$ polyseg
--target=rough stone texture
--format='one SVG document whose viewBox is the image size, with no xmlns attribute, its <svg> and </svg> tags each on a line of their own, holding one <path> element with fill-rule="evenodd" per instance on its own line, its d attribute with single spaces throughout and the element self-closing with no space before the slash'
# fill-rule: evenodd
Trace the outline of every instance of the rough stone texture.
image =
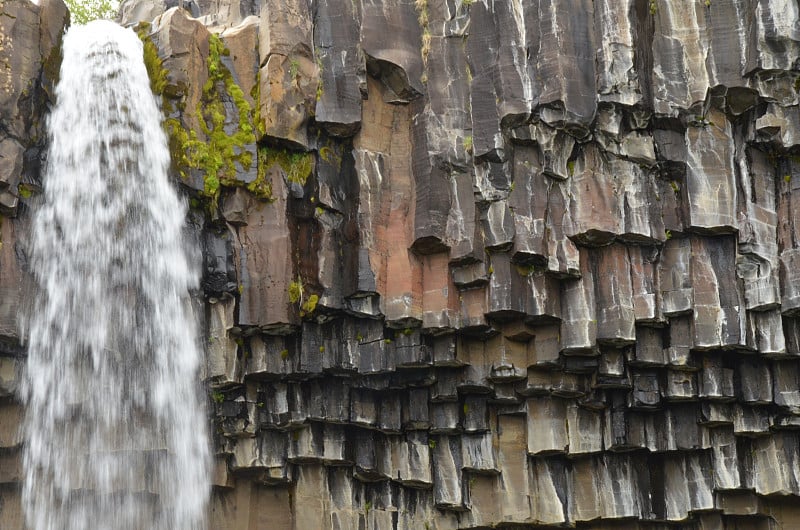
<svg viewBox="0 0 800 530">
<path fill-rule="evenodd" d="M 43 120 L 57 78 L 60 61 L 60 41 L 69 15 L 62 0 L 44 0 L 38 5 L 26 0 L 6 0 L 0 6 L 0 114 L 2 121 L 0 132 L 0 214 L 15 217 L 19 203 L 30 197 L 30 191 L 40 185 L 39 176 L 45 142 Z M 25 186 L 24 190 L 20 192 L 20 185 Z"/>
<path fill-rule="evenodd" d="M 123 22 L 153 21 L 148 32 L 166 69 L 165 112 L 184 130 L 208 141 L 199 120 L 212 34 L 219 34 L 229 53 L 220 60 L 250 107 L 242 113 L 229 89 L 222 95 L 226 135 L 250 125 L 257 139 L 239 147 L 253 157 L 209 194 L 206 170 L 174 159 L 176 179 L 193 202 L 192 224 L 203 252 L 203 325 L 208 348 L 205 371 L 216 454 L 210 529 L 450 529 L 575 527 L 585 529 L 787 529 L 800 527 L 800 437 L 800 128 L 800 8 L 788 0 L 507 0 L 273 0 L 170 2 L 136 0 L 123 3 Z M 0 76 L 13 71 L 0 95 L 0 207 L 9 215 L 21 202 L 18 184 L 36 193 L 43 103 L 52 91 L 53 53 L 63 21 L 63 6 L 7 0 L 0 18 Z M 17 217 L 0 220 L 0 528 L 19 528 L 19 407 L 14 396 L 24 358 L 16 317 L 25 306 L 25 206 Z"/>
</svg>

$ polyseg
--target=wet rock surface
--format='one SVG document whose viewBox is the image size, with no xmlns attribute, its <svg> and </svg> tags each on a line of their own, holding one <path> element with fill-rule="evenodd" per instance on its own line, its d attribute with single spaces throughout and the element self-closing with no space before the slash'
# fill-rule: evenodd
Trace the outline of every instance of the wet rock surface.
<svg viewBox="0 0 800 530">
<path fill-rule="evenodd" d="M 800 9 L 786 0 L 685 1 L 430 0 L 206 1 L 175 4 L 149 1 L 124 2 L 121 21 L 138 27 L 170 137 L 175 180 L 192 204 L 191 222 L 205 274 L 197 301 L 207 344 L 206 370 L 216 460 L 210 528 L 451 529 L 461 528 L 786 529 L 800 525 L 800 437 L 800 180 L 798 106 L 800 102 Z M 26 303 L 26 204 L 34 207 L 43 141 L 40 123 L 51 91 L 64 6 L 7 0 L 0 22 L 0 340 L 0 528 L 19 528 L 19 406 L 14 395 L 24 357 L 17 317 Z"/>
</svg>

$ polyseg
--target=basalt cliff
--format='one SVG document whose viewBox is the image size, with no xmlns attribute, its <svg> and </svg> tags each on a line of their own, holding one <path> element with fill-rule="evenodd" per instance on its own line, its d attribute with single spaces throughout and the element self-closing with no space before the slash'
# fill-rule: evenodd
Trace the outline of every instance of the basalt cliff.
<svg viewBox="0 0 800 530">
<path fill-rule="evenodd" d="M 191 206 L 186 226 L 204 276 L 194 304 L 202 324 L 206 361 L 203 373 L 216 463 L 208 527 L 223 530 L 572 528 L 634 530 L 790 530 L 800 526 L 800 6 L 793 0 L 206 0 L 124 0 L 119 21 L 137 31 L 170 142 L 173 180 Z M 47 146 L 43 128 L 59 73 L 60 43 L 70 15 L 60 0 L 3 0 L 0 11 L 0 529 L 20 530 L 21 405 L 16 393 L 27 353 L 20 318 L 32 296 L 25 236 L 40 193 Z"/>
</svg>

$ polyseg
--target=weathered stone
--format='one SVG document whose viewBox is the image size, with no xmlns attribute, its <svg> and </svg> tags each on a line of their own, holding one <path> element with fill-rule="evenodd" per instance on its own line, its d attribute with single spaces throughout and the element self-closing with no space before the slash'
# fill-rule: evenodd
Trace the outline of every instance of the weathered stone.
<svg viewBox="0 0 800 530">
<path fill-rule="evenodd" d="M 288 142 L 292 146 L 304 149 L 310 147 L 306 129 L 307 121 L 314 108 L 318 83 L 318 75 L 317 66 L 311 58 L 300 54 L 288 56 L 274 53 L 269 56 L 259 73 L 260 115 L 262 122 L 257 127 L 263 127 L 264 134 L 271 139 Z"/>
<path fill-rule="evenodd" d="M 19 235 L 24 226 L 22 220 L 5 218 L 0 215 L 0 351 L 15 352 L 22 340 L 20 332 L 20 309 L 24 300 L 29 298 L 31 289 L 26 277 L 25 269 L 27 260 Z"/>
<path fill-rule="evenodd" d="M 635 52 L 637 34 L 633 17 L 631 1 L 615 2 L 605 0 L 595 6 L 595 24 L 599 31 L 600 52 L 598 54 L 598 83 L 597 90 L 602 100 L 631 106 L 641 102 L 642 96 Z"/>
<path fill-rule="evenodd" d="M 254 16 L 250 16 L 219 34 L 229 51 L 229 56 L 233 66 L 232 71 L 236 78 L 237 83 L 242 90 L 244 98 L 254 107 L 258 102 L 254 101 L 253 94 L 256 87 L 259 70 L 257 66 L 258 62 L 259 32 L 259 18 Z"/>
<path fill-rule="evenodd" d="M 618 236 L 637 241 L 659 242 L 664 240 L 664 225 L 654 199 L 657 194 L 654 178 L 649 171 L 643 171 L 640 166 L 617 158 L 606 160 L 595 144 L 588 144 L 575 161 L 571 163 L 571 215 L 573 223 L 569 236 L 587 245 L 600 245 L 608 243 Z"/>
<path fill-rule="evenodd" d="M 124 0 L 120 2 L 117 21 L 124 26 L 132 26 L 142 21 L 151 22 L 157 17 L 163 14 L 168 7 L 166 2 L 154 0 Z"/>
<path fill-rule="evenodd" d="M 408 130 L 396 130 L 393 120 L 408 121 L 408 111 L 404 108 L 386 104 L 378 98 L 372 98 L 365 105 L 364 114 L 373 117 L 363 126 L 356 139 L 356 169 L 360 184 L 359 227 L 362 248 L 367 251 L 370 270 L 364 271 L 375 287 L 367 284 L 363 290 L 376 290 L 384 294 L 381 300 L 382 312 L 389 321 L 408 322 L 414 320 L 421 321 L 421 285 L 418 260 L 409 250 L 413 237 L 408 220 L 413 219 L 413 186 L 409 177 L 410 157 Z M 378 93 L 378 85 L 373 82 L 369 86 Z"/>
<path fill-rule="evenodd" d="M 732 128 L 725 115 L 712 109 L 708 114 L 702 117 L 703 121 L 699 126 L 691 126 L 686 129 L 687 161 L 687 189 L 690 226 L 695 229 L 717 233 L 733 231 L 737 228 L 736 213 L 736 190 L 733 163 L 733 151 Z"/>
<path fill-rule="evenodd" d="M 342 136 L 349 136 L 358 131 L 361 119 L 361 91 L 366 85 L 365 74 L 366 68 L 363 56 L 359 47 L 360 13 L 355 4 L 342 0 L 332 0 L 316 3 L 314 14 L 314 53 L 319 69 L 319 84 L 316 95 L 315 120 L 333 135 Z"/>
<path fill-rule="evenodd" d="M 32 106 L 45 103 L 36 96 L 43 87 L 51 94 L 61 60 L 52 56 L 56 51 L 69 15 L 62 0 L 50 0 L 39 4 L 18 0 L 4 3 L 2 7 L 3 16 L 0 25 L 0 114 L 3 118 L 4 131 L 13 138 L 28 143 L 30 136 L 37 136 L 43 133 L 40 123 L 43 111 Z M 37 83 L 41 75 L 48 86 L 42 87 Z M 48 71 L 43 74 L 46 64 Z"/>
<path fill-rule="evenodd" d="M 229 333 L 234 325 L 234 315 L 235 301 L 229 294 L 221 299 L 213 299 L 209 305 L 208 329 L 209 333 L 207 349 L 208 353 L 206 370 L 203 378 L 210 380 L 216 385 L 225 385 L 240 381 L 241 374 L 237 352 L 238 348 L 234 339 Z"/>
<path fill-rule="evenodd" d="M 581 279 L 562 281 L 562 312 L 561 341 L 562 349 L 567 352 L 582 352 L 591 351 L 596 348 L 597 332 L 596 306 L 594 280 L 590 266 L 588 251 L 584 250 L 581 253 Z"/>
<path fill-rule="evenodd" d="M 200 108 L 203 86 L 208 79 L 207 60 L 209 53 L 209 45 L 210 33 L 203 24 L 191 18 L 187 11 L 177 8 L 172 8 L 155 18 L 151 30 L 151 34 L 167 73 L 165 92 L 183 100 L 184 108 L 189 109 L 182 118 L 189 129 L 200 132 L 197 113 Z"/>
<path fill-rule="evenodd" d="M 294 277 L 291 263 L 292 245 L 286 213 L 288 196 L 286 171 L 276 164 L 266 170 L 275 202 L 266 203 L 251 199 L 247 207 L 247 224 L 237 230 L 238 240 L 233 243 L 235 263 L 241 288 L 239 303 L 239 324 L 244 325 L 261 326 L 268 329 L 281 329 L 288 325 L 297 323 L 297 308 L 305 302 L 301 278 Z"/>
<path fill-rule="evenodd" d="M 538 30 L 534 34 L 539 39 L 536 74 L 541 85 L 539 114 L 545 123 L 572 132 L 579 138 L 585 136 L 589 125 L 593 120 L 596 109 L 595 80 L 596 27 L 594 23 L 594 5 L 584 0 L 571 0 L 567 3 L 544 0 L 539 3 Z M 560 37 L 567 34 L 576 36 L 567 40 Z"/>
<path fill-rule="evenodd" d="M 387 102 L 406 102 L 418 96 L 423 90 L 421 79 L 423 64 L 421 49 L 424 45 L 423 35 L 417 18 L 421 16 L 413 3 L 407 0 L 389 0 L 381 1 L 369 0 L 361 6 L 361 47 L 366 55 L 368 72 L 381 80 L 386 89 L 380 96 Z M 419 8 L 427 11 L 427 3 Z"/>
</svg>

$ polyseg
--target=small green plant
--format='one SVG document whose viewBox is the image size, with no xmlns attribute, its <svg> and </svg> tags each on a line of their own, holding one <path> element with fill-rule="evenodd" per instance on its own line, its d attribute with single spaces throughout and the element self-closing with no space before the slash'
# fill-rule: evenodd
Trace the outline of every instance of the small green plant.
<svg viewBox="0 0 800 530">
<path fill-rule="evenodd" d="M 372 507 L 372 503 L 371 502 L 367 502 L 364 507 L 365 509 L 365 515 L 368 516 L 369 516 L 369 512 L 370 512 Z"/>
<path fill-rule="evenodd" d="M 670 240 L 672 238 L 672 234 L 671 230 L 667 229 L 666 231 L 665 229 L 665 236 L 666 240 Z"/>
<path fill-rule="evenodd" d="M 218 404 L 222 404 L 225 400 L 225 397 L 223 393 L 216 391 L 214 392 L 213 392 L 211 398 L 212 396 L 213 401 Z"/>
<path fill-rule="evenodd" d="M 656 14 L 658 9 L 657 5 L 656 0 L 650 0 L 649 3 L 649 10 L 651 15 L 655 15 Z"/>
<path fill-rule="evenodd" d="M 298 76 L 300 64 L 298 60 L 294 59 L 290 59 L 289 70 L 289 74 L 292 79 L 294 79 Z"/>
<path fill-rule="evenodd" d="M 469 412 L 469 408 L 468 404 L 464 403 L 462 408 L 463 410 L 464 415 L 467 415 Z"/>
<path fill-rule="evenodd" d="M 463 140 L 463 147 L 465 151 L 469 154 L 473 154 L 473 136 L 471 135 L 467 135 Z"/>
<path fill-rule="evenodd" d="M 473 4 L 475 0 L 462 0 L 462 6 L 468 7 L 472 5 Z"/>
<path fill-rule="evenodd" d="M 26 199 L 32 197 L 33 193 L 33 189 L 29 186 L 25 184 L 19 184 L 17 189 L 19 198 Z"/>
<path fill-rule="evenodd" d="M 676 194 L 680 192 L 680 185 L 674 180 L 673 180 L 669 182 L 672 189 Z"/>
<path fill-rule="evenodd" d="M 388 338 L 387 338 L 383 340 L 385 344 L 390 344 L 392 343 L 392 339 Z"/>
<path fill-rule="evenodd" d="M 575 171 L 575 161 L 570 159 L 567 163 L 567 168 L 568 174 L 569 176 L 573 176 Z"/>
<path fill-rule="evenodd" d="M 431 438 L 428 442 L 428 445 L 430 449 L 435 449 L 437 445 L 437 444 L 436 440 Z"/>
<path fill-rule="evenodd" d="M 787 184 L 788 183 L 791 181 L 791 175 L 788 174 L 784 176 L 784 180 Z"/>
<path fill-rule="evenodd" d="M 289 355 L 289 350 L 287 349 L 283 349 L 282 351 L 281 349 L 280 355 L 281 359 L 285 360 L 288 359 Z"/>
</svg>

